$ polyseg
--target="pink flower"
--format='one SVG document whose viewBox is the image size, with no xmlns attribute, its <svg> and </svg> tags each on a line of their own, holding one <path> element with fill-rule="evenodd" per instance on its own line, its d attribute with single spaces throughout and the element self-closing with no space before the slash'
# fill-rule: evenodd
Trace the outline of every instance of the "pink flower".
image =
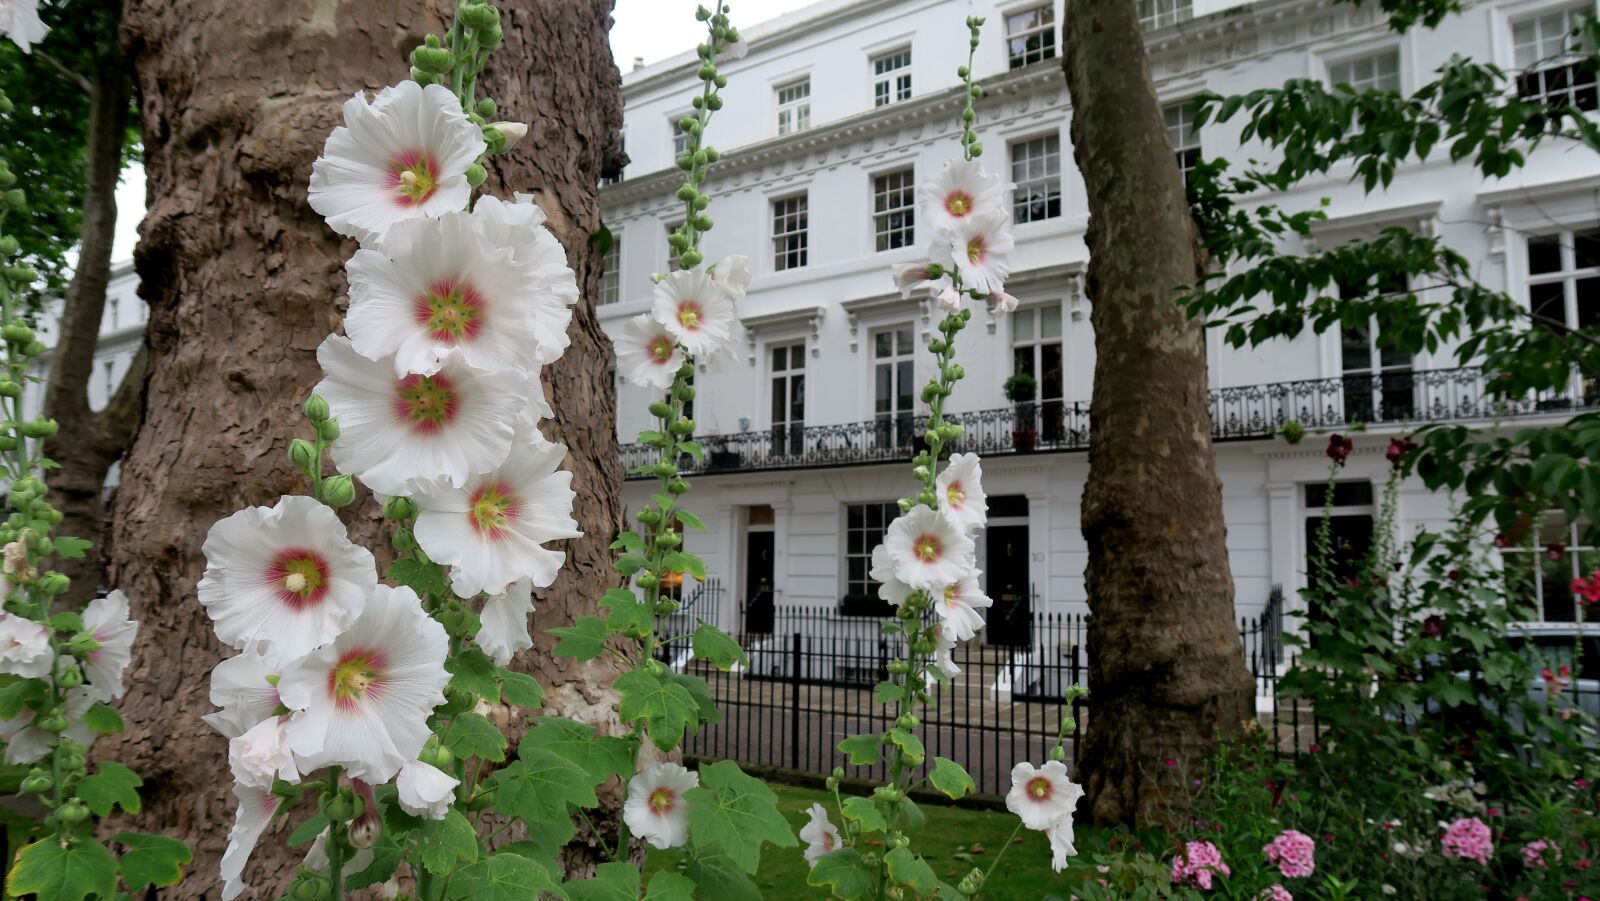
<svg viewBox="0 0 1600 901">
<path fill-rule="evenodd" d="M 1550 862 L 1559 861 L 1560 857 L 1560 849 L 1557 844 L 1541 839 L 1537 839 L 1524 845 L 1520 852 L 1525 866 L 1529 869 L 1547 869 Z M 1547 851 L 1549 858 L 1544 857 Z"/>
<path fill-rule="evenodd" d="M 1175 885 L 1190 885 L 1206 891 L 1212 888 L 1213 875 L 1229 876 L 1231 872 L 1227 865 L 1222 862 L 1219 849 L 1209 841 L 1194 841 L 1186 843 L 1183 853 L 1174 859 L 1171 880 Z"/>
<path fill-rule="evenodd" d="M 1278 868 L 1282 875 L 1288 878 L 1297 878 L 1309 876 L 1315 871 L 1314 855 L 1316 846 L 1315 840 L 1303 833 L 1291 829 L 1284 831 L 1263 848 L 1269 862 Z"/>
<path fill-rule="evenodd" d="M 1418 446 L 1415 442 L 1408 438 L 1392 437 L 1385 455 L 1395 470 L 1401 468 L 1404 458 L 1410 453 L 1416 450 Z"/>
<path fill-rule="evenodd" d="M 1327 456 L 1339 466 L 1344 466 L 1347 459 L 1354 450 L 1354 444 L 1351 439 L 1341 434 L 1330 435 L 1330 441 L 1326 451 Z"/>
<path fill-rule="evenodd" d="M 1458 819 L 1450 824 L 1441 840 L 1442 852 L 1443 856 L 1475 861 L 1481 865 L 1486 864 L 1492 849 L 1491 833 L 1489 827 L 1476 817 Z"/>
<path fill-rule="evenodd" d="M 1275 884 L 1262 890 L 1256 897 L 1256 901 L 1294 901 L 1293 895 L 1281 884 Z"/>
<path fill-rule="evenodd" d="M 1574 578 L 1571 583 L 1571 589 L 1580 598 L 1582 603 L 1586 606 L 1600 601 L 1600 570 L 1595 570 L 1587 579 L 1581 578 Z"/>
</svg>

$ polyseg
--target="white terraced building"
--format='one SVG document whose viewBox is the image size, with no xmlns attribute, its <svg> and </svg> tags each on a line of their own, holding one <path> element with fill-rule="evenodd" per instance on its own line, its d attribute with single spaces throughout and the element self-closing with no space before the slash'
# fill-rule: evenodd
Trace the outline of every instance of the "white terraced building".
<svg viewBox="0 0 1600 901">
<path fill-rule="evenodd" d="M 1008 288 L 1022 303 L 1011 317 L 978 313 L 958 345 L 968 375 L 949 402 L 984 461 L 992 519 L 978 552 L 991 597 L 990 642 L 1014 641 L 1028 611 L 1085 612 L 1085 542 L 1080 530 L 1094 346 L 1083 283 L 1087 199 L 1069 147 L 1070 102 L 1060 67 L 1062 0 L 826 0 L 747 31 L 749 57 L 721 66 L 729 81 L 707 139 L 724 154 L 711 170 L 712 218 L 705 256 L 748 255 L 755 275 L 739 311 L 748 335 L 733 366 L 697 373 L 693 414 L 711 458 L 691 497 L 710 528 L 687 539 L 725 589 L 695 612 L 738 629 L 742 605 L 769 587 L 778 604 L 851 612 L 871 611 L 867 557 L 908 486 L 917 392 L 934 367 L 925 345 L 940 316 L 926 301 L 905 301 L 892 288 L 890 264 L 923 259 L 928 236 L 914 209 L 914 187 L 956 154 L 967 15 L 988 18 L 974 72 L 986 88 L 977 123 L 987 165 L 1011 180 L 1018 247 Z M 1258 615 L 1278 586 L 1294 614 L 1306 574 L 1307 536 L 1324 505 L 1327 432 L 1367 422 L 1335 494 L 1339 538 L 1356 551 L 1365 546 L 1388 467 L 1387 438 L 1420 421 L 1492 422 L 1476 370 L 1458 370 L 1449 350 L 1406 358 L 1378 348 L 1372 329 L 1354 329 L 1239 351 L 1208 335 L 1209 375 L 1238 614 Z M 1456 52 L 1509 69 L 1544 67 L 1521 82 L 1525 95 L 1560 94 L 1595 110 L 1594 80 L 1549 58 L 1576 15 L 1594 7 L 1569 0 L 1472 0 L 1439 31 L 1393 35 L 1376 9 L 1316 0 L 1141 0 L 1153 74 L 1181 167 L 1200 157 L 1261 158 L 1269 151 L 1239 142 L 1239 121 L 1196 128 L 1185 102 L 1203 90 L 1235 94 L 1301 77 L 1410 91 Z M 1337 242 L 1393 225 L 1441 235 L 1472 260 L 1483 281 L 1572 324 L 1600 319 L 1600 161 L 1593 153 L 1549 145 L 1507 181 L 1490 183 L 1443 155 L 1398 171 L 1390 188 L 1367 196 L 1342 168 L 1273 200 L 1293 211 L 1331 200 L 1315 241 Z M 684 145 L 675 125 L 699 90 L 693 51 L 624 75 L 627 171 L 602 189 L 606 222 L 617 239 L 598 303 L 608 332 L 649 307 L 653 274 L 669 268 L 666 235 L 682 215 L 674 153 Z M 1572 620 L 1568 578 L 1594 555 L 1571 554 L 1559 564 L 1524 558 L 1543 619 Z M 1398 503 L 1403 530 L 1443 525 L 1449 500 L 1408 484 Z M 651 392 L 618 382 L 621 441 L 650 426 Z M 1522 426 L 1583 404 L 1577 384 L 1567 397 L 1534 400 L 1500 413 Z M 1015 372 L 1037 378 L 1040 403 L 1020 410 L 1004 398 L 1001 384 Z M 1273 426 L 1291 419 L 1313 431 L 1299 446 L 1272 436 Z M 653 483 L 630 479 L 625 501 L 637 510 Z M 1570 541 L 1568 524 L 1551 519 L 1548 535 Z"/>
</svg>

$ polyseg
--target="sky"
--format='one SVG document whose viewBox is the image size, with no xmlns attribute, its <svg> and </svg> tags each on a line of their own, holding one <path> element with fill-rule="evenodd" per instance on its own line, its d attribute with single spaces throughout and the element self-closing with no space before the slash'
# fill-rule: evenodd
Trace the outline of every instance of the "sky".
<svg viewBox="0 0 1600 901">
<path fill-rule="evenodd" d="M 611 34 L 611 47 L 619 68 L 625 72 L 631 70 L 633 58 L 642 57 L 648 65 L 694 47 L 701 39 L 704 26 L 693 17 L 698 0 L 615 0 L 614 24 Z M 125 172 L 117 194 L 119 213 L 113 253 L 114 262 L 131 259 L 144 204 L 143 169 L 135 165 Z M 730 15 L 736 27 L 746 28 L 810 4 L 814 0 L 729 0 Z"/>
</svg>

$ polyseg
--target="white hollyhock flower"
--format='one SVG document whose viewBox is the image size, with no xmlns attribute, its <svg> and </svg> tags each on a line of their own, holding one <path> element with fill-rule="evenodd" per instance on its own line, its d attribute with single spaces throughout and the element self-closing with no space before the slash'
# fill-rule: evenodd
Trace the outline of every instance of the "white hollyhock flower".
<svg viewBox="0 0 1600 901">
<path fill-rule="evenodd" d="M 664 762 L 655 764 L 638 773 L 630 780 L 624 807 L 624 819 L 632 834 L 645 840 L 658 849 L 666 849 L 680 846 L 687 840 L 687 820 L 688 806 L 685 793 L 699 784 L 698 775 L 675 763 Z"/>
<path fill-rule="evenodd" d="M 878 596 L 884 601 L 894 606 L 899 606 L 905 602 L 913 590 L 896 576 L 892 559 L 886 546 L 880 543 L 871 553 L 869 575 L 872 580 L 879 583 Z"/>
<path fill-rule="evenodd" d="M 936 631 L 933 663 L 946 678 L 953 678 L 962 671 L 953 658 L 953 651 L 957 643 L 945 624 L 941 624 Z M 929 682 L 933 681 L 930 675 Z"/>
<path fill-rule="evenodd" d="M 394 225 L 376 247 L 359 249 L 346 264 L 351 305 L 343 325 L 358 353 L 376 361 L 392 356 L 395 375 L 436 373 L 453 348 L 469 366 L 486 370 L 520 369 L 534 372 L 539 364 L 541 331 L 535 315 L 541 301 L 537 268 L 531 263 L 514 262 L 514 247 L 497 244 L 489 237 L 485 219 L 458 210 L 432 218 L 409 220 Z"/>
<path fill-rule="evenodd" d="M 276 778 L 297 784 L 301 777 L 286 738 L 289 716 L 265 719 L 241 735 L 230 740 L 228 757 L 235 784 L 251 787 L 270 789 Z"/>
<path fill-rule="evenodd" d="M 963 294 L 959 292 L 952 286 L 947 286 L 937 294 L 936 299 L 937 305 L 947 313 L 956 313 L 960 312 Z"/>
<path fill-rule="evenodd" d="M 1012 787 L 1006 797 L 1007 809 L 1021 818 L 1025 827 L 1037 830 L 1045 830 L 1064 818 L 1069 819 L 1083 793 L 1082 787 L 1070 781 L 1065 763 L 1052 759 L 1039 768 L 1027 762 L 1018 763 L 1012 770 Z"/>
<path fill-rule="evenodd" d="M 1068 867 L 1068 858 L 1076 855 L 1073 823 L 1071 813 L 1051 823 L 1045 831 L 1049 841 L 1052 853 L 1052 870 L 1059 873 Z"/>
<path fill-rule="evenodd" d="M 943 592 L 934 592 L 934 608 L 944 624 L 944 630 L 955 640 L 970 640 L 984 627 L 984 617 L 977 611 L 990 607 L 993 603 L 983 592 L 976 579 L 977 571 L 972 571 L 955 583 L 944 587 Z"/>
<path fill-rule="evenodd" d="M 714 283 L 735 303 L 743 299 L 746 295 L 751 278 L 751 271 L 747 257 L 743 255 L 728 255 L 708 269 L 708 274 Z"/>
<path fill-rule="evenodd" d="M 348 540 L 346 530 L 332 509 L 306 496 L 285 496 L 273 507 L 254 507 L 239 511 L 213 525 L 203 546 L 208 565 L 198 587 L 198 598 L 214 622 L 218 638 L 236 649 L 259 642 L 262 654 L 272 666 L 299 657 L 334 638 L 356 619 L 378 579 L 372 554 Z"/>
<path fill-rule="evenodd" d="M 0 0 L 0 33 L 11 39 L 26 53 L 31 53 L 32 44 L 41 42 L 50 30 L 42 21 L 38 12 L 38 0 Z"/>
<path fill-rule="evenodd" d="M 825 808 L 819 803 L 813 803 L 808 809 L 809 821 L 799 830 L 799 838 L 808 844 L 803 854 L 806 860 L 813 868 L 818 858 L 840 847 L 840 835 L 836 827 L 830 822 Z"/>
<path fill-rule="evenodd" d="M 910 300 L 914 293 L 921 291 L 938 294 L 941 280 L 931 278 L 928 263 L 904 263 L 893 265 L 892 272 L 896 287 L 905 299 Z"/>
<path fill-rule="evenodd" d="M 437 820 L 445 819 L 459 781 L 434 766 L 415 760 L 403 765 L 396 779 L 397 798 L 402 809 L 414 816 Z"/>
<path fill-rule="evenodd" d="M 305 772 L 329 765 L 345 765 L 351 778 L 377 784 L 389 781 L 406 761 L 415 759 L 431 734 L 426 721 L 434 708 L 444 702 L 443 690 L 451 677 L 444 667 L 449 644 L 444 628 L 426 614 L 412 589 L 377 586 L 361 616 L 335 641 L 310 653 L 285 671 L 278 686 L 284 704 L 296 712 L 288 726 L 287 739 Z"/>
<path fill-rule="evenodd" d="M 1003 212 L 1007 187 L 998 176 L 990 175 L 977 160 L 955 160 L 946 162 L 932 180 L 921 185 L 918 192 L 923 203 L 925 219 L 937 229 L 946 231 L 956 229 L 973 220 L 997 212 Z"/>
<path fill-rule="evenodd" d="M 718 61 L 723 63 L 736 61 L 745 57 L 749 51 L 749 43 L 741 37 L 740 39 L 724 44 L 716 57 Z"/>
<path fill-rule="evenodd" d="M 981 485 L 981 460 L 976 453 L 951 455 L 947 466 L 936 478 L 937 500 L 940 511 L 970 534 L 985 525 L 987 511 L 986 494 Z"/>
<path fill-rule="evenodd" d="M 472 192 L 464 173 L 487 149 L 480 129 L 467 118 L 455 93 L 441 85 L 423 86 L 409 80 L 383 89 L 370 103 L 362 92 L 344 103 L 343 125 L 334 129 L 312 170 L 308 201 L 314 210 L 325 217 L 332 230 L 368 243 L 386 234 L 397 222 L 464 209 Z"/>
<path fill-rule="evenodd" d="M 502 591 L 491 596 L 480 611 L 480 628 L 474 637 L 476 644 L 499 666 L 508 666 L 515 653 L 532 647 L 533 641 L 529 631 L 528 618 L 534 611 L 532 596 L 533 585 L 531 579 L 523 578 L 513 582 Z"/>
<path fill-rule="evenodd" d="M 49 675 L 53 661 L 49 630 L 46 626 L 16 614 L 0 613 L 0 672 L 28 678 L 42 678 Z"/>
<path fill-rule="evenodd" d="M 83 660 L 88 688 L 96 701 L 107 701 L 124 695 L 123 674 L 131 659 L 131 648 L 137 636 L 138 624 L 129 618 L 129 602 L 121 590 L 113 590 L 108 595 L 91 601 L 84 610 L 82 616 L 84 631 L 89 633 L 100 646 L 87 654 Z"/>
<path fill-rule="evenodd" d="M 245 887 L 243 880 L 243 871 L 256 844 L 285 799 L 265 789 L 235 784 L 233 791 L 239 803 L 235 823 L 228 836 L 228 845 L 221 861 L 220 870 L 224 885 L 221 896 L 224 901 L 231 901 L 239 896 Z"/>
<path fill-rule="evenodd" d="M 935 242 L 932 252 L 936 262 L 959 273 L 964 288 L 984 295 L 1003 290 L 1004 279 L 1009 275 L 1011 266 L 1008 256 L 1015 248 L 1008 216 L 1003 212 L 993 212 L 983 216 L 967 220 Z"/>
<path fill-rule="evenodd" d="M 1019 304 L 1019 299 L 999 289 L 990 292 L 987 296 L 987 301 L 990 305 L 993 312 L 1003 314 L 1015 312 Z"/>
<path fill-rule="evenodd" d="M 489 195 L 482 196 L 475 203 L 473 214 L 480 222 L 485 234 L 494 245 L 511 248 L 513 263 L 529 268 L 525 276 L 533 301 L 533 318 L 537 341 L 534 350 L 534 361 L 541 365 L 552 363 L 561 356 L 570 344 L 569 329 L 572 307 L 581 297 L 574 272 L 568 265 L 566 250 L 546 226 L 546 215 L 529 194 L 517 193 L 513 204 Z"/>
<path fill-rule="evenodd" d="M 52 738 L 51 734 L 32 725 L 38 715 L 30 708 L 23 708 L 12 720 L 0 720 L 0 740 L 6 743 L 4 763 L 18 765 L 34 763 L 49 755 Z M 95 700 L 85 685 L 67 691 L 62 711 L 68 723 L 63 735 L 87 749 L 99 735 L 87 726 L 83 718 Z"/>
<path fill-rule="evenodd" d="M 390 358 L 374 361 L 356 352 L 349 338 L 330 334 L 316 353 L 326 377 L 313 390 L 327 401 L 333 417 L 340 423 L 340 434 L 331 447 L 332 459 L 342 472 L 353 474 L 375 491 L 391 495 L 410 494 L 410 480 L 438 478 L 459 487 L 469 476 L 486 472 L 503 463 L 511 449 L 516 424 L 527 408 L 528 375 L 518 368 L 492 371 L 471 368 L 455 352 L 446 356 L 433 375 L 408 374 L 397 376 Z"/>
<path fill-rule="evenodd" d="M 306 867 L 317 873 L 327 873 L 332 865 L 327 853 L 327 844 L 329 836 L 329 830 L 325 828 L 313 842 L 303 861 Z M 370 847 L 356 849 L 343 863 L 341 868 L 344 875 L 359 873 L 370 866 L 375 857 L 375 851 Z"/>
<path fill-rule="evenodd" d="M 886 532 L 884 541 L 895 575 L 912 589 L 938 591 L 968 575 L 972 567 L 975 550 L 973 540 L 948 517 L 938 511 L 925 506 L 917 506 L 891 523 Z"/>
<path fill-rule="evenodd" d="M 696 356 L 715 356 L 731 345 L 738 322 L 733 300 L 704 272 L 699 270 L 678 270 L 668 275 L 655 286 L 652 314 L 689 354 Z"/>
<path fill-rule="evenodd" d="M 212 670 L 209 697 L 212 704 L 223 709 L 201 717 L 205 722 L 225 737 L 231 739 L 239 736 L 276 713 L 281 704 L 277 688 L 273 683 L 282 670 L 268 666 L 265 659 L 255 649 L 248 649 L 235 656 L 222 661 Z"/>
<path fill-rule="evenodd" d="M 535 588 L 552 584 L 565 558 L 564 552 L 542 547 L 545 541 L 581 537 L 571 514 L 576 496 L 571 487 L 571 473 L 557 469 L 567 453 L 565 446 L 548 442 L 531 426 L 524 426 L 506 462 L 492 472 L 471 478 L 459 488 L 433 483 L 421 488 L 414 498 L 420 511 L 414 529 L 418 542 L 432 560 L 450 566 L 454 593 L 467 599 L 481 592 L 499 593 L 517 579 L 526 577 Z"/>
<path fill-rule="evenodd" d="M 642 313 L 628 321 L 620 334 L 613 339 L 619 373 L 628 381 L 639 386 L 663 390 L 670 387 L 685 359 L 672 334 L 649 314 Z"/>
</svg>

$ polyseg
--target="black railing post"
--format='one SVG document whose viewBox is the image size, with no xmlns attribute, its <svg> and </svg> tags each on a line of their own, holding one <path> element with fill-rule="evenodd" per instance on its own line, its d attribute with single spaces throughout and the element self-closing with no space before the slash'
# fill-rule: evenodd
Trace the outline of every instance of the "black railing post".
<svg viewBox="0 0 1600 901">
<path fill-rule="evenodd" d="M 795 631 L 792 636 L 790 670 L 790 742 L 791 754 L 790 767 L 795 770 L 800 769 L 800 705 L 802 649 L 803 637 L 801 632 Z"/>
</svg>

